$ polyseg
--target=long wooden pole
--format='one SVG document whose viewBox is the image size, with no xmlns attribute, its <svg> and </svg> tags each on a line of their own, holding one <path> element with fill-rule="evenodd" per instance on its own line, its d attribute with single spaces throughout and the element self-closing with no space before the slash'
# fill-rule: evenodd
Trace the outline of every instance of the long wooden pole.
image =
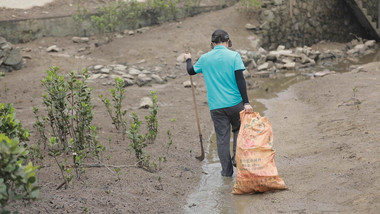
<svg viewBox="0 0 380 214">
<path fill-rule="evenodd" d="M 192 90 L 193 100 L 195 112 L 196 118 L 198 129 L 199 136 L 200 140 L 201 151 L 201 155 L 196 157 L 197 159 L 201 161 L 203 160 L 205 155 L 204 152 L 203 144 L 202 135 L 201 131 L 199 118 L 197 105 L 196 103 L 195 92 L 193 82 L 192 76 L 190 74 L 190 81 Z"/>
</svg>

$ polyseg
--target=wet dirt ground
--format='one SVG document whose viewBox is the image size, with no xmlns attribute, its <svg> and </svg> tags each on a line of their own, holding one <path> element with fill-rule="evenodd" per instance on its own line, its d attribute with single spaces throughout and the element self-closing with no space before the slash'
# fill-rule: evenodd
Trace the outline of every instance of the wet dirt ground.
<svg viewBox="0 0 380 214">
<path fill-rule="evenodd" d="M 181 84 L 188 79 L 183 65 L 176 66 L 176 57 L 189 47 L 194 56 L 199 52 L 208 52 L 210 36 L 214 29 L 223 28 L 230 33 L 235 49 L 250 49 L 250 37 L 256 36 L 244 28 L 246 23 L 256 21 L 239 14 L 234 7 L 152 27 L 147 33 L 116 39 L 99 47 L 91 46 L 87 55 L 80 57 L 81 44 L 74 44 L 70 38 L 44 38 L 24 44 L 14 44 L 23 49 L 23 54 L 30 56 L 24 69 L 8 73 L 0 82 L 0 101 L 14 103 L 17 117 L 32 132 L 31 144 L 36 142 L 32 106 L 41 107 L 43 89 L 40 83 L 50 65 L 58 65 L 63 73 L 96 64 L 111 64 L 123 62 L 131 66 L 145 58 L 144 66 L 167 65 L 167 72 L 176 74 L 177 78 L 163 85 L 154 84 L 144 87 L 133 86 L 126 88 L 127 98 L 124 104 L 129 114 L 135 110 L 142 118 L 148 111 L 138 108 L 138 102 L 153 90 L 157 91 L 159 102 L 159 136 L 154 144 L 148 146 L 146 151 L 153 160 L 164 154 L 168 160 L 158 172 L 151 173 L 135 167 L 122 167 L 120 179 L 104 168 L 89 168 L 81 180 L 75 182 L 67 189 L 55 190 L 61 182 L 58 168 L 51 159 L 47 158 L 38 174 L 41 190 L 39 199 L 28 204 L 14 203 L 8 207 L 23 213 L 83 213 L 86 209 L 90 213 L 324 213 L 376 213 L 380 204 L 379 134 L 380 108 L 379 62 L 367 65 L 361 72 L 349 72 L 300 82 L 283 91 L 276 91 L 265 100 L 260 100 L 268 110 L 257 106 L 258 111 L 262 111 L 273 124 L 275 141 L 274 147 L 277 152 L 275 160 L 280 175 L 289 187 L 288 191 L 242 196 L 230 196 L 233 180 L 220 177 L 215 173 L 215 179 L 208 179 L 215 171 L 219 174 L 216 154 L 209 150 L 207 163 L 201 163 L 194 158 L 200 153 L 198 134 L 190 89 Z M 114 129 L 105 108 L 97 96 L 108 93 L 110 86 L 91 82 L 94 92 L 94 122 L 99 128 L 99 140 L 108 148 L 103 157 L 110 155 L 107 165 L 134 165 L 134 155 L 127 149 L 129 142 L 122 139 Z M 195 76 L 195 80 L 198 84 L 196 91 L 203 134 L 206 138 L 212 135 L 212 125 L 206 101 L 206 89 L 201 76 Z M 63 57 L 45 52 L 46 48 L 54 44 L 64 48 L 63 53 L 72 57 Z M 166 130 L 171 130 L 174 142 L 168 154 L 164 151 L 168 142 Z M 204 204 L 191 200 L 204 197 L 209 199 L 220 193 L 223 197 Z M 216 187 L 214 192 L 200 192 L 200 185 L 205 183 L 211 188 Z M 348 101 L 353 97 L 360 99 L 361 105 L 351 105 Z M 257 99 L 255 93 L 250 93 L 250 101 Z M 210 142 L 205 145 L 211 148 L 215 143 Z M 108 143 L 108 137 L 112 137 L 112 142 Z"/>
</svg>

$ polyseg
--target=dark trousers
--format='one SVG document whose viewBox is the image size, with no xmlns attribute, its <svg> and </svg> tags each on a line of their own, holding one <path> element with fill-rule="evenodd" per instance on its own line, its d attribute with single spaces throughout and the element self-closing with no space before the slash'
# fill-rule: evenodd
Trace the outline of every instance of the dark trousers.
<svg viewBox="0 0 380 214">
<path fill-rule="evenodd" d="M 216 135 L 217 145 L 218 154 L 222 168 L 222 173 L 221 171 L 222 176 L 232 176 L 233 172 L 233 166 L 231 160 L 234 159 L 235 154 L 236 150 L 236 143 L 238 134 L 240 127 L 240 121 L 239 112 L 245 109 L 242 102 L 234 106 L 225 108 L 210 110 L 213 122 Z M 232 126 L 233 138 L 233 156 L 231 159 L 230 149 L 230 142 L 231 128 Z"/>
</svg>

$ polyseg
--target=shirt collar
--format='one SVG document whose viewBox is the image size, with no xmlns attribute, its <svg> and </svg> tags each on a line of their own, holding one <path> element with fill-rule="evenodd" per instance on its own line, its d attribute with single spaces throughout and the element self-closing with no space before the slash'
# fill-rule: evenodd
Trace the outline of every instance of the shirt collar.
<svg viewBox="0 0 380 214">
<path fill-rule="evenodd" d="M 217 45 L 213 47 L 215 48 L 213 49 L 228 49 L 223 45 Z"/>
</svg>

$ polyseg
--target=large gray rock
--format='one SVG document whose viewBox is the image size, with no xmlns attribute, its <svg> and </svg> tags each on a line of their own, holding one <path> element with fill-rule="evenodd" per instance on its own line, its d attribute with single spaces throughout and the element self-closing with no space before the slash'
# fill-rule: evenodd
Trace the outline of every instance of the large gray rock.
<svg viewBox="0 0 380 214">
<path fill-rule="evenodd" d="M 153 106 L 153 102 L 151 98 L 149 97 L 143 97 L 140 101 L 139 108 L 148 108 Z"/>
<path fill-rule="evenodd" d="M 142 73 L 141 72 L 141 71 L 136 68 L 133 67 L 128 69 L 128 73 L 131 75 L 136 76 Z"/>
<path fill-rule="evenodd" d="M 143 86 L 151 82 L 152 80 L 152 78 L 147 76 L 146 74 L 139 74 L 136 81 L 136 84 L 141 87 L 142 86 Z"/>
<path fill-rule="evenodd" d="M 164 84 L 165 82 L 160 76 L 156 74 L 152 74 L 151 77 L 153 81 L 154 82 L 160 84 Z"/>
<path fill-rule="evenodd" d="M 46 50 L 48 52 L 59 52 L 60 50 L 60 48 L 56 45 L 51 45 L 53 46 L 49 46 Z"/>
<path fill-rule="evenodd" d="M 8 56 L 4 61 L 3 63 L 6 65 L 9 65 L 17 69 L 21 69 L 19 67 L 22 63 L 22 59 L 21 50 L 18 48 L 16 48 L 11 50 Z"/>
</svg>

